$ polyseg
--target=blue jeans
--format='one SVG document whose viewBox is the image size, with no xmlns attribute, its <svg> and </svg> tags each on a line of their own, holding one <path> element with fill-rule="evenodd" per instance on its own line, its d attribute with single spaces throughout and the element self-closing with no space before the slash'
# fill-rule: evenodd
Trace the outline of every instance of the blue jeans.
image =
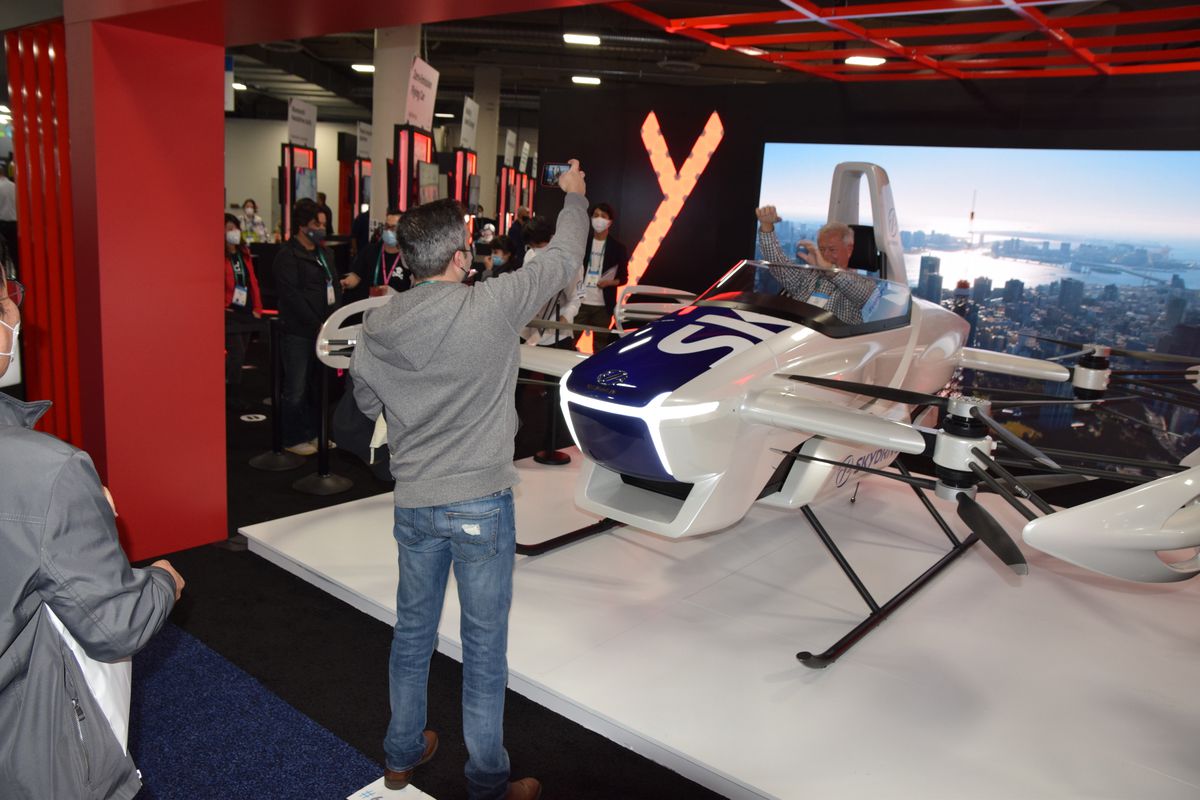
<svg viewBox="0 0 1200 800">
<path fill-rule="evenodd" d="M 282 420 L 283 444 L 288 447 L 314 439 L 318 436 L 320 420 L 320 370 L 324 368 L 317 358 L 315 352 L 315 339 L 284 333 L 280 338 L 283 373 L 282 380 L 282 406 L 279 410 Z"/>
<path fill-rule="evenodd" d="M 507 674 L 507 635 L 515 551 L 515 516 L 511 489 L 490 496 L 439 506 L 395 509 L 394 535 L 399 546 L 399 582 L 397 592 L 397 617 L 389 664 L 391 717 L 384 743 L 387 768 L 394 770 L 407 770 L 418 762 L 426 745 L 422 733 L 426 724 L 427 681 L 449 570 L 453 566 L 461 609 L 461 634 L 463 649 L 462 709 L 464 734 L 469 756 L 465 771 L 471 800 L 492 800 L 503 797 L 508 788 L 509 758 L 503 744 L 503 715 Z"/>
</svg>

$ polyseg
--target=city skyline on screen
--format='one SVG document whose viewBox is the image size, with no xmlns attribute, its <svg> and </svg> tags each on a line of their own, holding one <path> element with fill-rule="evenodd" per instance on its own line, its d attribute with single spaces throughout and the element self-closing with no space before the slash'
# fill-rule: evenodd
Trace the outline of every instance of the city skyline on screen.
<svg viewBox="0 0 1200 800">
<path fill-rule="evenodd" d="M 834 166 L 844 161 L 864 161 L 880 165 L 889 175 L 897 214 L 902 230 L 937 231 L 959 237 L 1002 234 L 1078 238 L 1171 246 L 1176 257 L 1200 260 L 1200 151 L 1127 151 L 766 143 L 759 205 L 775 204 L 784 220 L 825 220 Z M 864 191 L 861 213 L 869 220 L 870 206 Z M 969 219 L 974 202 L 975 219 Z"/>
</svg>

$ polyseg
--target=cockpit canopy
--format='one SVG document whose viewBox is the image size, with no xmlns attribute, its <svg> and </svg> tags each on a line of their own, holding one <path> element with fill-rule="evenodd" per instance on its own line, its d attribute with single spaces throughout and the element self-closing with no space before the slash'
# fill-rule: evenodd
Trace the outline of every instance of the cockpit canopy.
<svg viewBox="0 0 1200 800">
<path fill-rule="evenodd" d="M 854 336 L 903 326 L 909 322 L 911 313 L 911 295 L 907 286 L 853 270 L 824 269 L 807 265 L 783 264 L 745 259 L 696 299 L 695 304 L 756 311 L 795 321 L 833 338 Z"/>
</svg>

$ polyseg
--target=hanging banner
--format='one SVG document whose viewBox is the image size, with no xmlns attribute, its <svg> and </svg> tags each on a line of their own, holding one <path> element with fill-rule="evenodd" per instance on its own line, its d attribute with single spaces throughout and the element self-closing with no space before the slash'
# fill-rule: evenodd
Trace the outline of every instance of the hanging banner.
<svg viewBox="0 0 1200 800">
<path fill-rule="evenodd" d="M 315 105 L 298 99 L 290 99 L 289 103 L 288 116 L 288 143 L 312 148 L 316 146 L 315 128 L 317 119 L 317 109 Z"/>
<path fill-rule="evenodd" d="M 410 73 L 406 112 L 406 122 L 427 131 L 432 130 L 433 124 L 434 105 L 439 77 L 438 71 L 418 57 L 414 57 Z"/>
<path fill-rule="evenodd" d="M 526 169 L 530 153 L 530 145 L 528 141 L 522 141 L 518 171 L 522 173 L 526 173 Z"/>
<path fill-rule="evenodd" d="M 476 139 L 479 104 L 469 97 L 465 96 L 460 129 L 460 147 L 474 151 Z"/>
<path fill-rule="evenodd" d="M 233 87 L 234 80 L 233 65 L 233 60 L 232 56 L 227 56 L 225 60 L 225 71 L 224 75 L 225 81 L 224 111 L 234 111 L 236 106 L 235 101 L 235 91 Z"/>
<path fill-rule="evenodd" d="M 515 131 L 511 130 L 506 130 L 503 165 L 512 168 L 514 163 L 517 139 L 517 135 Z"/>
<path fill-rule="evenodd" d="M 356 154 L 357 158 L 367 160 L 371 159 L 371 148 L 372 128 L 371 124 L 361 122 L 357 122 L 357 137 Z"/>
</svg>

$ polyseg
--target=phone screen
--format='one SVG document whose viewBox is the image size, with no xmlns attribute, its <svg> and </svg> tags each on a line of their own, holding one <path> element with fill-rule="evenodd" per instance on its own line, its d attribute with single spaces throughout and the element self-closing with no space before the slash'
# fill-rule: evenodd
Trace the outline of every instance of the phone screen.
<svg viewBox="0 0 1200 800">
<path fill-rule="evenodd" d="M 561 163 L 549 162 L 544 164 L 542 168 L 541 183 L 543 186 L 552 187 L 557 186 L 560 175 L 566 172 L 570 169 L 570 165 L 566 163 Z"/>
</svg>

